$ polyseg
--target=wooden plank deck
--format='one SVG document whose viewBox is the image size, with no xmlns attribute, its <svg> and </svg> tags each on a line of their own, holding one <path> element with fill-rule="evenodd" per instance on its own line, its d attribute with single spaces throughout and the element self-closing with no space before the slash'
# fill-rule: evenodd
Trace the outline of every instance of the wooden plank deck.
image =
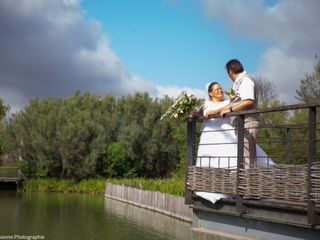
<svg viewBox="0 0 320 240">
<path fill-rule="evenodd" d="M 15 182 L 15 183 L 19 181 L 21 181 L 21 179 L 17 177 L 0 177 L 0 182 Z"/>
</svg>

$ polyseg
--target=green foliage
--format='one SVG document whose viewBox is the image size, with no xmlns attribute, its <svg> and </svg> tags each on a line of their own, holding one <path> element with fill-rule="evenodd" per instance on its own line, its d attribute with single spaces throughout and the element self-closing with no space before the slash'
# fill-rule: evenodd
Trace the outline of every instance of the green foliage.
<svg viewBox="0 0 320 240">
<path fill-rule="evenodd" d="M 13 177 L 13 178 L 17 176 L 17 174 L 18 168 L 16 167 L 0 167 L 0 176 L 3 177 Z"/>
<path fill-rule="evenodd" d="M 100 178 L 94 179 L 85 179 L 77 183 L 70 180 L 60 180 L 51 178 L 53 179 L 31 179 L 24 181 L 22 191 L 29 192 L 33 191 L 38 192 L 66 192 L 89 193 L 97 193 L 102 194 L 105 190 L 105 180 Z"/>
<path fill-rule="evenodd" d="M 92 179 L 84 179 L 82 180 L 78 183 L 72 186 L 74 187 L 72 188 L 74 192 L 87 193 L 104 193 L 105 191 L 105 180 L 101 178 L 94 179 L 90 178 Z"/>
<path fill-rule="evenodd" d="M 300 84 L 299 89 L 296 90 L 297 95 L 296 97 L 299 101 L 307 103 L 315 102 L 319 102 L 320 94 L 320 61 L 316 56 L 316 63 L 314 67 L 314 72 L 311 74 L 306 74 L 304 78 L 300 80 Z"/>
<path fill-rule="evenodd" d="M 258 143 L 263 150 L 277 163 L 283 163 L 286 158 L 286 145 L 285 141 L 286 137 L 286 129 L 280 127 L 287 123 L 288 116 L 288 112 L 273 112 L 267 113 L 260 114 L 260 125 L 265 127 L 259 129 L 258 136 Z M 281 106 L 284 104 L 276 99 L 269 102 L 261 102 L 259 107 L 263 109 L 266 108 L 271 108 Z M 279 126 L 279 128 L 274 128 L 271 126 Z"/>
<path fill-rule="evenodd" d="M 173 105 L 171 105 L 167 111 L 161 116 L 161 120 L 168 117 L 176 119 L 185 120 L 187 120 L 189 116 L 190 111 L 194 111 L 198 112 L 203 104 L 204 103 L 204 99 L 199 99 L 197 98 L 193 95 L 189 95 L 185 92 L 183 91 L 178 97 L 175 101 Z"/>
<path fill-rule="evenodd" d="M 0 120 L 2 120 L 5 116 L 7 112 L 8 112 L 10 108 L 9 106 L 4 104 L 2 99 L 0 96 Z"/>
<path fill-rule="evenodd" d="M 21 161 L 19 165 L 19 166 L 21 169 L 21 170 L 25 176 L 29 178 L 30 177 L 36 177 L 37 175 L 37 165 L 36 161 Z"/>
<path fill-rule="evenodd" d="M 159 121 L 161 115 L 165 110 L 169 104 L 172 104 L 172 100 L 165 98 L 160 100 L 151 98 L 146 94 L 138 94 L 134 96 L 123 97 L 118 101 L 116 115 L 119 116 L 117 120 L 119 124 L 116 146 L 112 145 L 107 148 L 106 160 L 107 164 L 111 163 L 111 169 L 116 168 L 120 170 L 120 174 L 113 170 L 113 175 L 109 168 L 108 172 L 110 176 L 119 176 L 131 177 L 135 176 L 146 177 L 157 177 L 169 175 L 176 167 L 180 159 L 178 149 L 179 144 L 174 137 L 175 132 L 177 128 L 180 128 L 185 124 L 173 122 L 167 120 L 163 121 Z M 111 156 L 117 155 L 112 153 L 118 151 L 119 157 L 114 161 L 109 160 Z M 126 168 L 126 173 L 123 172 Z M 115 162 L 121 163 L 116 164 Z"/>
<path fill-rule="evenodd" d="M 294 159 L 296 163 L 307 163 L 308 159 L 308 150 L 309 144 L 308 140 L 309 136 L 308 125 L 308 113 L 309 115 L 308 109 L 302 109 L 294 112 L 292 116 L 288 121 L 288 123 L 292 125 L 296 125 L 297 127 L 291 131 L 291 138 L 293 141 L 293 145 L 292 143 L 290 154 Z M 320 136 L 320 132 L 318 128 L 319 124 L 319 120 L 317 122 L 316 140 L 316 149 L 320 149 L 320 141 L 319 143 Z M 320 153 L 318 150 L 316 153 L 316 159 L 320 160 Z M 320 108 L 317 108 L 317 118 L 318 120 L 320 116 Z"/>
<path fill-rule="evenodd" d="M 297 95 L 296 98 L 300 101 L 304 103 L 314 103 L 319 102 L 320 96 L 320 61 L 317 55 L 315 59 L 316 62 L 314 66 L 314 72 L 310 74 L 306 74 L 304 78 L 300 79 L 300 86 L 296 91 Z M 307 149 L 308 149 L 307 142 L 308 137 L 307 124 L 308 114 L 307 110 L 299 110 L 295 111 L 291 119 L 289 120 L 290 124 L 295 124 L 300 126 L 300 129 L 295 130 L 293 134 L 293 139 L 304 139 L 306 140 L 296 143 L 293 147 L 293 149 L 300 149 L 300 152 L 296 151 L 293 154 L 298 162 L 306 163 L 308 158 Z M 319 141 L 320 137 L 320 133 L 318 130 L 316 134 L 317 142 L 317 148 L 319 149 L 320 146 Z M 317 107 L 317 120 L 320 116 L 320 109 Z M 320 159 L 320 154 L 318 150 L 316 159 Z"/>
<path fill-rule="evenodd" d="M 49 178 L 51 179 L 29 179 L 24 181 L 22 191 L 29 192 L 61 192 L 92 193 L 103 194 L 105 191 L 105 186 L 106 180 L 102 178 L 96 178 L 84 179 L 78 182 L 74 182 L 70 180 Z M 106 181 L 108 182 L 118 184 L 123 184 L 127 186 L 144 190 L 157 191 L 177 196 L 183 196 L 185 191 L 185 180 L 182 176 L 181 178 L 159 179 L 133 178 L 121 178 L 123 179 L 111 178 Z"/>
<path fill-rule="evenodd" d="M 105 133 L 101 118 L 102 111 L 96 107 L 100 105 L 99 98 L 88 93 L 81 96 L 79 92 L 68 100 L 62 99 L 55 100 L 50 98 L 42 100 L 36 99 L 31 100 L 30 104 L 22 111 L 14 116 L 10 126 L 12 129 L 12 138 L 16 141 L 12 147 L 11 152 L 21 157 L 24 161 L 24 167 L 28 169 L 27 174 L 32 174 L 31 177 L 55 177 L 79 179 L 95 175 L 96 159 L 100 157 L 104 153 Z"/>
<path fill-rule="evenodd" d="M 117 99 L 110 95 L 102 97 L 86 93 L 82 95 L 78 91 L 74 96 L 67 98 L 32 99 L 27 107 L 12 116 L 6 127 L 6 139 L 5 152 L 19 161 L 26 177 L 45 178 L 58 178 L 78 180 L 99 175 L 118 177 L 160 177 L 169 176 L 177 167 L 183 156 L 179 150 L 181 144 L 185 145 L 185 133 L 181 134 L 185 124 L 168 120 L 160 121 L 160 117 L 173 102 L 171 98 L 155 99 L 151 98 L 147 93 L 138 93 Z"/>
<path fill-rule="evenodd" d="M 287 156 L 287 150 L 286 139 L 287 129 L 284 127 L 280 127 L 287 124 L 288 119 L 289 115 L 285 110 L 281 112 L 276 112 L 266 113 L 260 114 L 260 126 L 264 126 L 261 128 L 259 128 L 258 137 L 258 143 L 261 148 L 267 153 L 269 157 L 277 163 L 285 163 Z M 280 102 L 279 97 L 275 89 L 276 89 L 273 83 L 264 79 L 260 77 L 256 79 L 256 85 L 258 104 L 258 108 L 262 109 L 279 107 L 284 105 L 284 103 Z M 274 126 L 278 126 L 275 129 Z"/>
<path fill-rule="evenodd" d="M 130 178 L 116 179 L 112 178 L 107 180 L 109 182 L 115 184 L 122 184 L 126 186 L 141 189 L 143 190 L 156 191 L 173 195 L 180 196 L 184 196 L 185 190 L 185 178 L 183 177 L 178 177 L 180 178 L 157 179 L 135 178 Z"/>
<path fill-rule="evenodd" d="M 112 177 L 131 177 L 135 175 L 134 168 L 134 163 L 133 159 L 131 159 L 126 147 L 124 143 L 118 142 L 110 144 L 106 148 L 106 161 L 105 163 L 107 167 L 107 173 Z"/>
<path fill-rule="evenodd" d="M 9 106 L 4 104 L 2 99 L 0 96 L 0 160 L 3 153 L 3 147 L 5 140 L 4 136 L 5 132 L 5 126 L 3 122 L 3 120 L 10 108 Z M 0 162 L 1 164 L 1 160 Z"/>
</svg>

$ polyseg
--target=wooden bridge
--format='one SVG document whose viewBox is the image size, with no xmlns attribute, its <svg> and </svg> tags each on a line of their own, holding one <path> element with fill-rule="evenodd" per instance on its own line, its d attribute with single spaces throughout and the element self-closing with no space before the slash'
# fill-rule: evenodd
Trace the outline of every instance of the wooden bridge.
<svg viewBox="0 0 320 240">
<path fill-rule="evenodd" d="M 9 187 L 10 189 L 14 188 L 18 190 L 24 178 L 23 174 L 20 168 L 16 167 L 0 167 L 0 182 L 1 188 L 7 188 Z"/>
<path fill-rule="evenodd" d="M 261 239 L 320 239 L 320 172 L 319 147 L 319 122 L 317 122 L 317 110 L 320 106 L 319 102 L 316 104 L 307 104 L 293 105 L 267 109 L 245 111 L 229 113 L 226 117 L 236 117 L 237 125 L 237 152 L 237 168 L 223 168 L 195 167 L 199 133 L 197 123 L 204 120 L 198 117 L 190 116 L 187 129 L 187 162 L 185 203 L 193 207 L 193 227 L 195 231 L 213 232 L 215 234 L 233 234 L 238 236 L 251 237 Z M 248 114 L 257 114 L 261 116 L 271 114 L 284 113 L 290 111 L 306 111 L 305 124 L 293 125 L 261 124 L 258 132 L 265 131 L 267 138 L 257 142 L 265 148 L 273 144 L 276 148 L 264 149 L 277 164 L 263 167 L 245 167 L 243 154 L 244 138 L 244 117 Z M 227 194 L 231 198 L 224 198 L 213 204 L 195 195 L 197 191 L 213 192 Z M 281 131 L 282 139 L 272 139 L 272 131 Z"/>
</svg>

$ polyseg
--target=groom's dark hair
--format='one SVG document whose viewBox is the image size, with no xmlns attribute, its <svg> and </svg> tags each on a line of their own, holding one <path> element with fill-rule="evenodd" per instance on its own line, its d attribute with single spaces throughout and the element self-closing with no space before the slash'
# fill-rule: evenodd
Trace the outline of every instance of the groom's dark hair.
<svg viewBox="0 0 320 240">
<path fill-rule="evenodd" d="M 229 73 L 230 68 L 235 74 L 241 73 L 245 70 L 244 69 L 240 61 L 236 59 L 231 59 L 233 60 L 228 61 L 226 65 L 226 68 Z"/>
</svg>

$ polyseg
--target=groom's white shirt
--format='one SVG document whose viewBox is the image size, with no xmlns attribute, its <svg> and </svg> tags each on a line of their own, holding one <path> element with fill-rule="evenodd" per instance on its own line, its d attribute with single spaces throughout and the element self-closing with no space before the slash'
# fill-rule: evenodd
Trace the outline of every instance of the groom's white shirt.
<svg viewBox="0 0 320 240">
<path fill-rule="evenodd" d="M 238 75 L 233 84 L 233 88 L 234 92 L 240 96 L 241 100 L 252 99 L 250 100 L 255 100 L 255 96 L 254 92 L 255 84 L 253 80 L 249 77 L 248 76 L 246 70 Z"/>
<path fill-rule="evenodd" d="M 255 97 L 255 83 L 253 79 L 248 75 L 246 71 L 241 72 L 234 81 L 233 85 L 233 89 L 235 93 L 237 99 L 239 98 L 240 102 L 241 101 L 249 99 L 254 101 L 254 103 L 245 110 L 247 110 L 256 109 L 257 105 L 257 100 Z M 246 115 L 245 120 L 245 122 L 253 121 L 257 121 L 258 120 L 258 116 L 254 114 L 252 115 Z"/>
</svg>

